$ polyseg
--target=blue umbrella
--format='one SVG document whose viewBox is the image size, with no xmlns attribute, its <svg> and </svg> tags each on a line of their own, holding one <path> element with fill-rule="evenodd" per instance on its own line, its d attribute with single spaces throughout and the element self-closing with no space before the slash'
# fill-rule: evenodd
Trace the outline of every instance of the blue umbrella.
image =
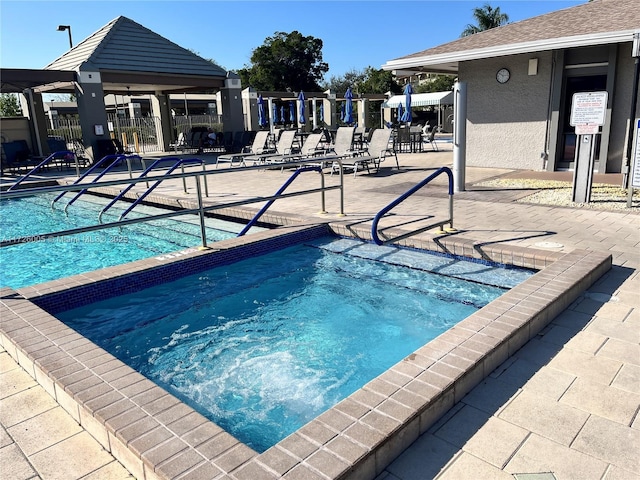
<svg viewBox="0 0 640 480">
<path fill-rule="evenodd" d="M 404 92 L 406 99 L 406 103 L 405 110 L 400 119 L 400 122 L 411 123 L 412 119 L 411 102 L 411 95 L 413 91 L 411 84 L 407 84 L 405 87 Z"/>
<path fill-rule="evenodd" d="M 295 107 L 293 101 L 290 101 L 289 104 L 289 115 L 290 115 L 289 119 L 291 123 L 294 123 L 295 121 Z"/>
<path fill-rule="evenodd" d="M 278 109 L 276 104 L 274 103 L 272 103 L 272 119 L 274 124 L 278 123 L 279 122 L 278 117 Z"/>
<path fill-rule="evenodd" d="M 344 101 L 341 105 L 341 109 L 340 120 L 343 121 L 344 121 L 345 115 L 345 106 Z"/>
<path fill-rule="evenodd" d="M 285 123 L 285 108 L 283 104 L 280 108 L 280 119 L 281 123 Z"/>
<path fill-rule="evenodd" d="M 402 112 L 404 112 L 402 103 L 399 103 L 397 110 L 397 119 L 399 123 L 404 113 Z"/>
<path fill-rule="evenodd" d="M 352 103 L 353 95 L 351 89 L 352 88 L 348 88 L 345 94 L 345 98 L 346 100 L 345 104 L 344 123 L 349 125 L 354 123 L 353 114 L 353 101 Z"/>
<path fill-rule="evenodd" d="M 298 123 L 300 124 L 304 124 L 306 123 L 305 112 L 305 97 L 303 91 L 300 91 L 299 95 L 298 96 L 298 101 L 300 101 L 299 108 Z"/>
<path fill-rule="evenodd" d="M 319 109 L 319 117 L 320 121 L 324 123 L 324 105 L 325 104 L 321 103 Z"/>
<path fill-rule="evenodd" d="M 259 95 L 258 98 L 257 102 L 258 110 L 258 125 L 261 127 L 265 126 L 267 123 L 265 112 L 264 101 L 262 95 Z"/>
</svg>

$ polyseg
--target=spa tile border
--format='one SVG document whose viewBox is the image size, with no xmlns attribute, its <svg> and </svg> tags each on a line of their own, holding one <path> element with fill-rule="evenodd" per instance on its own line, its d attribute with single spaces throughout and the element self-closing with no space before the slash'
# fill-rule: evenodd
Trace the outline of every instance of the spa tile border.
<svg viewBox="0 0 640 480">
<path fill-rule="evenodd" d="M 560 254 L 506 246 L 488 249 L 450 237 L 432 241 L 413 241 L 408 246 L 442 248 L 455 255 L 468 251 L 478 260 L 511 259 L 508 263 L 542 270 L 430 342 L 261 455 L 256 453 L 201 415 L 43 310 L 42 305 L 55 309 L 70 309 L 61 297 L 78 297 L 69 304 L 80 306 L 83 296 L 91 296 L 85 303 L 96 301 L 91 292 L 117 287 L 136 291 L 167 280 L 167 267 L 174 266 L 173 277 L 232 262 L 238 255 L 271 251 L 327 232 L 326 227 L 291 227 L 216 243 L 214 250 L 189 252 L 166 260 L 167 265 L 147 260 L 121 267 L 111 267 L 98 274 L 52 282 L 17 292 L 10 289 L 0 289 L 0 342 L 9 353 L 77 421 L 138 479 L 220 479 L 253 480 L 283 478 L 288 479 L 372 479 L 466 394 L 535 335 L 611 267 L 611 255 L 581 250 Z M 332 228 L 340 235 L 339 225 Z M 130 277 L 120 284 L 120 277 Z M 143 286 L 133 280 L 139 277 Z"/>
</svg>

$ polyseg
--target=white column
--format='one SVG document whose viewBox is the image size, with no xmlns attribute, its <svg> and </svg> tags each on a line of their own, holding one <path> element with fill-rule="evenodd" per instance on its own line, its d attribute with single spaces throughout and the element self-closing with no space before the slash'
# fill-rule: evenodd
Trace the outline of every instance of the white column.
<svg viewBox="0 0 640 480">
<path fill-rule="evenodd" d="M 453 164 L 454 192 L 460 192 L 465 191 L 466 148 L 466 117 L 467 111 L 466 98 L 467 94 L 466 89 L 466 83 L 462 82 L 456 82 L 454 86 L 454 114 L 453 137 Z"/>
</svg>

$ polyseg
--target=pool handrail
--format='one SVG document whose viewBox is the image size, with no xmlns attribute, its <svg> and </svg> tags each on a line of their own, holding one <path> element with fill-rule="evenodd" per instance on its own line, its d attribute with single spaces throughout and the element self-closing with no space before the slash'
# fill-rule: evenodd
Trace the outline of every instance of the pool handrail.
<svg viewBox="0 0 640 480">
<path fill-rule="evenodd" d="M 94 164 L 73 183 L 74 185 L 79 183 L 104 163 L 110 161 L 112 162 L 98 175 L 88 183 L 93 183 L 97 181 L 122 160 L 126 156 L 122 154 L 115 154 L 113 155 L 107 155 Z M 77 193 L 65 206 L 64 211 L 66 212 L 68 207 L 76 201 L 78 197 L 85 193 L 89 189 L 85 189 Z M 51 203 L 51 207 L 53 208 L 55 203 L 63 197 L 68 192 L 61 192 Z M 131 157 L 141 158 L 139 156 L 135 155 Z"/>
<path fill-rule="evenodd" d="M 9 191 L 15 188 L 30 176 L 35 173 L 42 168 L 52 161 L 60 158 L 69 155 L 73 156 L 76 160 L 76 167 L 77 165 L 77 158 L 74 152 L 67 150 L 60 151 L 54 152 L 43 160 L 8 188 L 7 191 Z"/>
<path fill-rule="evenodd" d="M 136 178 L 140 179 L 147 176 L 147 174 L 153 170 L 159 164 L 171 161 L 175 163 L 181 159 L 175 156 L 170 156 L 168 157 L 163 157 L 154 161 L 151 165 L 144 169 L 144 171 Z M 136 185 L 132 183 L 122 190 L 117 196 L 113 198 L 111 202 L 106 205 L 99 213 L 98 219 L 101 224 L 102 222 L 102 217 L 104 213 L 108 210 L 127 193 Z"/>
<path fill-rule="evenodd" d="M 316 171 L 322 173 L 322 167 L 315 165 L 311 166 L 304 166 L 297 168 L 289 178 L 278 190 L 274 195 L 272 199 L 267 202 L 260 210 L 238 234 L 237 237 L 244 236 L 249 231 L 275 201 L 302 172 L 311 171 Z"/>
<path fill-rule="evenodd" d="M 273 196 L 258 196 L 235 201 L 203 206 L 200 182 L 204 178 L 206 192 L 206 179 L 207 175 L 226 174 L 254 170 L 264 171 L 264 165 L 251 166 L 230 170 L 205 170 L 203 165 L 203 172 L 193 172 L 173 173 L 170 178 L 179 179 L 194 178 L 196 182 L 196 187 L 198 207 L 173 210 L 161 214 L 128 219 L 52 232 L 41 233 L 8 239 L 0 239 L 0 248 L 31 242 L 35 239 L 44 241 L 53 238 L 95 231 L 181 216 L 195 214 L 200 216 L 202 248 L 207 248 L 206 234 L 204 227 L 204 217 L 205 213 L 263 202 L 277 198 Z M 101 188 L 117 186 L 122 184 L 131 185 L 146 181 L 152 181 L 166 178 L 160 175 L 156 176 L 152 175 L 143 179 L 138 178 L 105 180 L 89 184 L 64 184 L 33 187 L 10 192 L 0 190 L 0 200 L 28 197 L 41 194 L 71 191 L 79 191 L 85 188 Z M 278 198 L 283 199 L 315 193 L 322 193 L 322 213 L 325 213 L 325 192 L 333 190 L 339 190 L 339 211 L 338 216 L 344 216 L 344 183 L 341 169 L 340 181 L 338 185 L 325 186 L 324 176 L 320 174 L 321 187 L 281 194 Z M 305 159 L 290 163 L 291 166 L 317 163 L 317 159 Z"/>
<path fill-rule="evenodd" d="M 143 201 L 156 187 L 162 183 L 165 178 L 161 178 L 154 183 L 129 206 L 120 216 L 118 220 L 121 221 L 137 205 Z M 189 159 L 180 159 L 173 165 L 164 173 L 163 177 L 169 177 L 176 168 L 181 167 L 185 165 L 192 164 L 197 164 L 202 165 L 204 161 L 200 159 L 196 158 L 191 158 Z"/>
<path fill-rule="evenodd" d="M 438 226 L 442 227 L 444 224 L 449 223 L 450 230 L 453 230 L 453 175 L 451 169 L 447 167 L 442 167 L 420 182 L 382 209 L 376 214 L 372 222 L 371 233 L 373 241 L 378 245 L 383 245 L 410 237 Z M 379 222 L 384 215 L 443 173 L 447 173 L 448 179 L 449 211 L 449 218 L 398 236 L 384 240 L 380 239 L 378 232 L 378 226 Z"/>
</svg>

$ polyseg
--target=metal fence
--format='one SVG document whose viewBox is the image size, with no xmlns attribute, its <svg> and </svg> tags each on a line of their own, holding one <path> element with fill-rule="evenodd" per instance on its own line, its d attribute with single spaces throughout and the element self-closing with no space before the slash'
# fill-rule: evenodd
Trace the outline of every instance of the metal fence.
<svg viewBox="0 0 640 480">
<path fill-rule="evenodd" d="M 222 132 L 222 124 L 221 115 L 189 115 L 185 116 L 173 116 L 173 125 L 176 136 L 181 133 L 187 134 L 193 127 L 209 127 L 218 132 Z"/>
</svg>

